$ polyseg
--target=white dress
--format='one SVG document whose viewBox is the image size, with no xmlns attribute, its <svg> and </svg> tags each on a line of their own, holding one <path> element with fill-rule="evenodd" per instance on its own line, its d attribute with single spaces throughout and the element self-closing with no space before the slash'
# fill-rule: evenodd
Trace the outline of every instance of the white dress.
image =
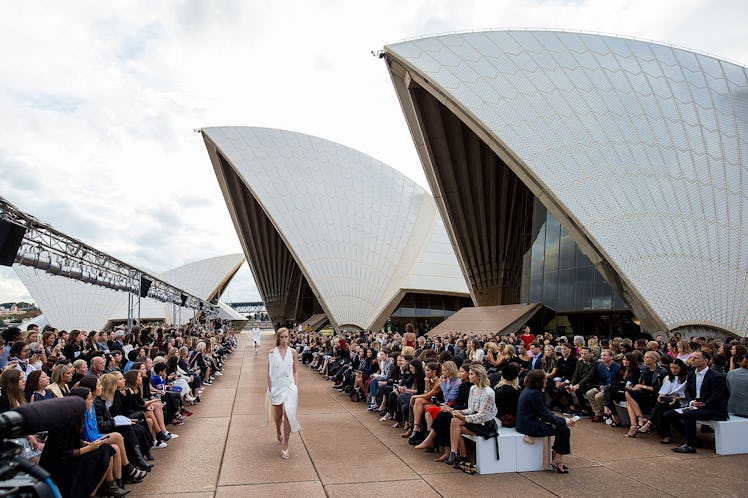
<svg viewBox="0 0 748 498">
<path fill-rule="evenodd" d="M 298 432 L 301 428 L 296 418 L 296 414 L 298 401 L 298 389 L 295 383 L 293 373 L 293 352 L 291 348 L 286 349 L 285 359 L 282 357 L 277 348 L 274 348 L 269 355 L 271 387 L 269 393 L 268 399 L 272 405 L 279 405 L 283 404 L 285 413 L 291 427 L 291 432 Z"/>
<path fill-rule="evenodd" d="M 260 344 L 260 338 L 261 332 L 258 326 L 252 329 L 253 336 L 253 340 L 256 346 Z"/>
</svg>

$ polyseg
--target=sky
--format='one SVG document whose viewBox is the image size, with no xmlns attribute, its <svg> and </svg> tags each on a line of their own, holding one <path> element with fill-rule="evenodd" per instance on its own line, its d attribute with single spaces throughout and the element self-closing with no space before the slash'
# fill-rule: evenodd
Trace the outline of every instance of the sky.
<svg viewBox="0 0 748 498">
<path fill-rule="evenodd" d="M 610 33 L 666 43 L 721 57 L 743 65 L 748 62 L 748 2 L 737 0 L 578 1 L 566 0 L 297 1 L 132 1 L 13 2 L 4 6 L 0 22 L 0 113 L 0 194 L 20 209 L 66 233 L 131 264 L 157 272 L 213 256 L 242 252 L 198 128 L 235 125 L 279 128 L 319 136 L 359 150 L 388 164 L 429 189 L 383 60 L 371 55 L 388 43 L 446 32 L 511 28 L 547 28 Z M 246 263 L 224 294 L 224 301 L 261 300 Z M 33 300 L 11 268 L 0 266 L 0 302 Z"/>
</svg>

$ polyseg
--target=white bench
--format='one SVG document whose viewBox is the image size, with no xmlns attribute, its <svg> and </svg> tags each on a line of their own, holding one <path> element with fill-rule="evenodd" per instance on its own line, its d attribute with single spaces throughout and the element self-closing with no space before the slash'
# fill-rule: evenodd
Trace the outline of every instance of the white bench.
<svg viewBox="0 0 748 498">
<path fill-rule="evenodd" d="M 479 474 L 539 471 L 549 468 L 551 446 L 548 437 L 542 438 L 535 438 L 535 444 L 529 444 L 524 439 L 524 435 L 512 428 L 498 427 L 499 459 L 496 458 L 496 440 L 492 438 L 488 440 L 476 435 L 462 435 L 475 443 L 476 451 L 476 467 Z"/>
<path fill-rule="evenodd" d="M 709 426 L 714 430 L 715 438 L 715 450 L 717 454 L 721 455 L 744 454 L 748 453 L 748 418 L 730 414 L 728 420 L 724 421 L 716 421 L 712 420 L 706 421 L 696 421 L 700 424 Z"/>
</svg>

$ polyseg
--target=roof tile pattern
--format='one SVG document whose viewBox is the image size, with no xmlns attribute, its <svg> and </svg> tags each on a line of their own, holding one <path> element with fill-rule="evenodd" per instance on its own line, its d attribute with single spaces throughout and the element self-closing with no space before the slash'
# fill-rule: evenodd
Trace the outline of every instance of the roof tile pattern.
<svg viewBox="0 0 748 498">
<path fill-rule="evenodd" d="M 610 36 L 554 31 L 490 31 L 439 36 L 388 45 L 385 50 L 404 61 L 410 70 L 424 77 L 514 153 L 534 177 L 585 230 L 597 248 L 670 329 L 694 323 L 715 326 L 744 336 L 748 331 L 748 163 L 748 78 L 746 68 L 715 58 L 659 44 Z"/>
<path fill-rule="evenodd" d="M 412 181 L 382 162 L 358 151 L 318 137 L 276 129 L 241 127 L 219 127 L 202 130 L 243 180 L 283 238 L 329 316 L 338 325 L 354 325 L 364 328 L 370 327 L 401 289 L 410 289 L 467 294 L 467 289 L 452 248 L 445 240 L 445 233 L 432 196 Z M 443 237 L 433 236 L 436 229 Z"/>
</svg>

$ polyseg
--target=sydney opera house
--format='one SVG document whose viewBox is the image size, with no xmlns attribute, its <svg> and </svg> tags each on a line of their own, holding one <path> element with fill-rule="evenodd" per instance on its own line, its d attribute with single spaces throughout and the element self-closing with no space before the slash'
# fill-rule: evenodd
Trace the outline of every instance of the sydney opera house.
<svg viewBox="0 0 748 498">
<path fill-rule="evenodd" d="M 377 330 L 390 321 L 390 325 L 400 326 L 405 321 L 440 321 L 461 308 L 472 305 L 463 276 L 432 196 L 412 181 L 385 164 L 363 153 L 324 139 L 299 133 L 274 129 L 241 127 L 203 128 L 202 134 L 231 217 L 268 313 L 274 323 L 309 322 L 311 317 L 323 317 L 314 321 L 317 328 L 328 322 L 335 330 L 344 327 Z"/>
<path fill-rule="evenodd" d="M 43 313 L 41 326 L 48 323 L 59 329 L 108 330 L 115 324 L 126 322 L 128 317 L 128 294 L 101 286 L 91 285 L 82 281 L 55 275 L 33 268 L 16 264 L 13 268 Z M 181 266 L 160 274 L 159 278 L 204 300 L 217 305 L 219 317 L 242 326 L 248 319 L 218 299 L 246 259 L 242 254 L 231 254 L 198 261 Z M 194 317 L 195 310 L 149 298 L 139 300 L 141 322 L 185 323 Z M 137 318 L 138 310 L 129 310 Z"/>
<path fill-rule="evenodd" d="M 544 323 L 586 334 L 633 329 L 640 325 L 645 332 L 683 331 L 687 334 L 727 333 L 744 336 L 748 333 L 748 147 L 748 81 L 746 68 L 717 58 L 666 45 L 618 37 L 568 32 L 507 30 L 451 34 L 390 44 L 382 51 L 401 106 L 473 300 L 480 306 L 527 302 L 542 303 L 553 312 Z"/>
</svg>

